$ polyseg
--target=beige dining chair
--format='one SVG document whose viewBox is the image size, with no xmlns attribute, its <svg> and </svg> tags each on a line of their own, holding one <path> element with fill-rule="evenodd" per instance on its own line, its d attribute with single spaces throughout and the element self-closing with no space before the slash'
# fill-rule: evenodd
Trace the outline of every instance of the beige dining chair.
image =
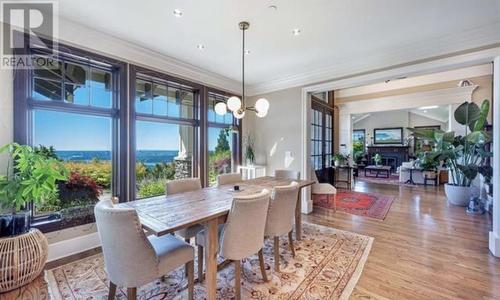
<svg viewBox="0 0 500 300">
<path fill-rule="evenodd" d="M 314 168 L 311 172 L 311 180 L 315 181 L 311 188 L 311 191 L 313 195 L 335 195 L 337 192 L 336 188 L 332 185 L 328 183 L 320 183 L 317 177 Z M 334 200 L 334 211 L 336 211 L 336 203 Z"/>
<path fill-rule="evenodd" d="M 235 294 L 236 299 L 241 299 L 241 260 L 257 253 L 259 258 L 260 268 L 264 282 L 268 281 L 266 274 L 262 249 L 264 245 L 264 233 L 270 196 L 270 192 L 264 189 L 259 193 L 253 195 L 243 196 L 235 196 L 225 224 L 219 227 L 219 241 L 220 239 L 219 254 L 224 258 L 234 262 L 235 270 Z M 201 250 L 201 255 L 198 251 L 199 278 L 203 278 L 201 274 L 203 265 L 203 247 L 205 247 L 206 237 L 205 231 L 201 231 L 196 237 L 196 241 Z"/>
<path fill-rule="evenodd" d="M 298 183 L 294 181 L 290 185 L 284 186 L 278 186 L 274 187 L 271 196 L 265 229 L 265 237 L 272 237 L 274 241 L 274 256 L 275 270 L 279 273 L 280 266 L 279 241 L 279 237 L 288 233 L 289 244 L 292 255 L 295 258 L 295 252 L 292 234 L 295 217 L 295 213 L 299 190 L 298 187 Z"/>
<path fill-rule="evenodd" d="M 217 184 L 218 186 L 222 185 L 238 183 L 243 181 L 240 173 L 228 173 L 226 174 L 221 174 L 217 176 Z"/>
<path fill-rule="evenodd" d="M 198 178 L 186 178 L 182 179 L 172 180 L 166 183 L 166 195 L 168 196 L 181 193 L 195 191 L 202 189 L 201 180 Z M 175 232 L 183 238 L 185 242 L 189 244 L 191 243 L 191 239 L 195 237 L 197 233 L 204 229 L 201 224 L 196 224 Z M 188 271 L 186 268 L 185 274 L 187 275 Z"/>
<path fill-rule="evenodd" d="M 189 245 L 171 235 L 160 237 L 152 236 L 146 237 L 136 211 L 132 208 L 116 208 L 110 200 L 102 200 L 96 204 L 94 211 L 97 227 L 101 242 L 106 272 L 110 281 L 108 299 L 114 299 L 117 286 L 127 287 L 127 296 L 129 300 L 137 298 L 137 287 L 148 283 L 164 275 L 185 264 L 188 271 L 188 298 L 193 300 L 194 272 L 194 249 Z"/>
<path fill-rule="evenodd" d="M 168 196 L 176 194 L 181 193 L 200 190 L 202 189 L 201 182 L 199 178 L 186 178 L 182 179 L 172 180 L 166 183 L 166 195 Z M 175 232 L 180 236 L 186 240 L 184 241 L 190 244 L 191 238 L 195 237 L 197 233 L 203 230 L 203 225 L 197 224 Z"/>
<path fill-rule="evenodd" d="M 281 179 L 299 180 L 300 178 L 300 172 L 291 170 L 279 170 L 279 169 L 274 171 L 274 177 Z"/>
</svg>

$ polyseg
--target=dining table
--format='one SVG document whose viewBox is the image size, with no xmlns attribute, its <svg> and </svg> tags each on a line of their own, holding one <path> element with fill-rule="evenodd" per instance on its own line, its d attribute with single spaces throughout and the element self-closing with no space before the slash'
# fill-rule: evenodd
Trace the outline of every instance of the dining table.
<svg viewBox="0 0 500 300">
<path fill-rule="evenodd" d="M 301 221 L 301 195 L 302 189 L 315 183 L 311 180 L 295 180 L 265 176 L 232 184 L 204 188 L 199 190 L 170 195 L 165 195 L 122 203 L 118 204 L 118 207 L 134 208 L 137 212 L 142 226 L 154 235 L 159 236 L 170 234 L 182 229 L 201 223 L 205 229 L 207 237 L 205 252 L 205 274 L 206 298 L 210 300 L 216 299 L 217 279 L 218 225 L 224 223 L 232 205 L 233 197 L 241 195 L 248 195 L 260 192 L 264 189 L 271 191 L 273 187 L 287 185 L 294 181 L 298 182 L 299 191 L 297 201 L 295 216 L 295 239 L 300 241 L 302 232 Z M 235 190 L 234 185 L 239 186 L 239 190 Z"/>
</svg>

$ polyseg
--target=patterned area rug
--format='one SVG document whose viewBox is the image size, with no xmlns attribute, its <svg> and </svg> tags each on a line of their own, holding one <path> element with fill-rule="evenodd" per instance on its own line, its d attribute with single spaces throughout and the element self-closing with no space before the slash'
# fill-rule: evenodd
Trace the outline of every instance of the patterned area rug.
<svg viewBox="0 0 500 300">
<path fill-rule="evenodd" d="M 322 226 L 304 223 L 302 241 L 296 241 L 296 257 L 292 258 L 286 237 L 280 241 L 281 259 L 281 273 L 274 272 L 272 241 L 267 241 L 264 250 L 265 261 L 269 282 L 263 282 L 259 267 L 258 259 L 256 255 L 244 260 L 242 270 L 242 299 L 347 299 L 358 281 L 370 250 L 374 238 Z M 48 271 L 37 287 L 26 288 L 28 294 L 31 298 L 36 292 L 40 296 L 31 299 L 47 299 L 47 294 L 50 294 L 50 299 L 106 299 L 108 291 L 108 282 L 104 268 L 102 255 L 98 254 Z M 168 275 L 165 283 L 159 280 L 139 288 L 138 299 L 187 299 L 187 284 L 182 267 Z M 218 273 L 217 299 L 233 299 L 234 268 L 231 264 Z M 195 284 L 195 299 L 204 299 L 205 289 L 204 284 Z M 126 299 L 125 289 L 119 288 L 117 292 L 117 299 Z M 24 299 L 23 295 L 17 293 L 18 299 Z M 47 282 L 49 287 L 49 293 L 47 293 Z"/>
<path fill-rule="evenodd" d="M 391 196 L 387 196 L 378 194 L 354 192 L 356 191 L 338 189 L 336 195 L 313 195 L 313 204 L 323 208 L 341 211 L 356 215 L 365 216 L 381 220 L 384 220 L 395 198 Z"/>
</svg>

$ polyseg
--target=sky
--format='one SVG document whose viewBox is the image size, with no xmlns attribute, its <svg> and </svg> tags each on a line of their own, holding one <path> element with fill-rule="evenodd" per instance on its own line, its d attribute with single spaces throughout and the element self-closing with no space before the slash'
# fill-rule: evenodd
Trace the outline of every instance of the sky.
<svg viewBox="0 0 500 300">
<path fill-rule="evenodd" d="M 50 111 L 40 110 L 36 110 L 34 114 L 34 128 L 33 145 L 53 146 L 58 151 L 78 150 L 83 151 L 90 151 L 94 150 L 105 151 L 111 151 L 112 146 L 112 124 L 110 118 L 91 116 L 84 116 L 76 114 Z M 136 140 L 137 150 L 178 150 L 178 143 L 179 125 L 171 124 L 137 121 L 136 130 L 137 142 Z M 209 128 L 209 151 L 213 151 L 217 143 L 217 138 L 221 129 L 219 128 Z"/>
</svg>

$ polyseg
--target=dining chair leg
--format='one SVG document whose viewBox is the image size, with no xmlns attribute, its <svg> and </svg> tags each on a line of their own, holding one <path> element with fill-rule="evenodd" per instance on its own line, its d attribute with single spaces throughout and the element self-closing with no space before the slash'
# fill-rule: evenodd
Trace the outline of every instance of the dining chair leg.
<svg viewBox="0 0 500 300">
<path fill-rule="evenodd" d="M 274 237 L 274 252 L 275 264 L 275 268 L 276 272 L 279 272 L 279 237 L 275 236 L 277 237 Z"/>
<path fill-rule="evenodd" d="M 137 298 L 137 288 L 135 287 L 131 288 L 127 288 L 127 299 L 130 300 L 136 300 Z"/>
<path fill-rule="evenodd" d="M 295 251 L 293 242 L 292 229 L 288 234 L 290 248 L 292 255 L 292 257 L 296 258 L 295 257 Z"/>
<path fill-rule="evenodd" d="M 187 279 L 188 273 L 187 265 L 185 266 L 185 270 L 184 274 Z M 190 244 L 190 240 L 189 238 L 185 238 L 184 241 L 188 244 Z"/>
<path fill-rule="evenodd" d="M 192 260 L 185 264 L 188 271 L 188 298 L 189 300 L 193 300 L 194 286 L 194 261 Z"/>
<path fill-rule="evenodd" d="M 259 260 L 261 273 L 262 273 L 263 280 L 266 282 L 268 281 L 267 275 L 265 270 L 265 266 L 263 254 L 263 250 L 261 248 L 258 253 Z"/>
<path fill-rule="evenodd" d="M 110 281 L 109 287 L 108 300 L 114 300 L 116 294 L 116 290 L 117 286 L 112 282 Z"/>
<path fill-rule="evenodd" d="M 235 269 L 235 296 L 236 300 L 240 300 L 241 298 L 241 262 L 240 260 L 236 260 L 234 261 Z"/>
<path fill-rule="evenodd" d="M 198 278 L 198 282 L 200 282 L 201 283 L 203 279 L 203 257 L 204 253 L 203 246 L 198 246 Z"/>
</svg>

